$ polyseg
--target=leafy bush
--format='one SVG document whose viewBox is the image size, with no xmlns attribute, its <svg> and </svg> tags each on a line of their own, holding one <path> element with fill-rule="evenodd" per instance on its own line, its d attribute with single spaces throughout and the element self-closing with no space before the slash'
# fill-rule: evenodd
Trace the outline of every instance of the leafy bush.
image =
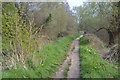
<svg viewBox="0 0 120 80">
<path fill-rule="evenodd" d="M 21 62 L 24 66 L 26 66 L 25 62 L 28 54 L 33 53 L 35 51 L 36 51 L 38 43 L 36 40 L 37 36 L 36 38 L 35 34 L 32 34 L 34 30 L 34 24 L 32 22 L 24 20 L 22 14 L 25 14 L 23 13 L 19 14 L 17 8 L 16 10 L 15 4 L 11 3 L 7 4 L 3 3 L 6 5 L 3 6 L 2 23 L 2 54 L 4 57 L 3 66 L 9 68 L 10 68 L 11 65 L 12 67 L 16 68 L 16 64 L 17 62 Z M 11 9 L 12 7 L 12 11 Z"/>
</svg>

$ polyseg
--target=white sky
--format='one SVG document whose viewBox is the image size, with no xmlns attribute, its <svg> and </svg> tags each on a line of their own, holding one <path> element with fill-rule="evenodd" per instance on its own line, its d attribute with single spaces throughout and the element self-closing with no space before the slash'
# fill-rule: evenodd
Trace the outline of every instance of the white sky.
<svg viewBox="0 0 120 80">
<path fill-rule="evenodd" d="M 71 10 L 74 6 L 78 6 L 82 5 L 85 0 L 67 0 L 67 1 L 69 4 L 71 8 Z"/>
</svg>

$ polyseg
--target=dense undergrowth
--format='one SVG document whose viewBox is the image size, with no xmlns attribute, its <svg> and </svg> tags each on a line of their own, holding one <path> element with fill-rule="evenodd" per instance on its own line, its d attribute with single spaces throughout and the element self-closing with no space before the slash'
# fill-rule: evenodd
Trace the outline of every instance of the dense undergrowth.
<svg viewBox="0 0 120 80">
<path fill-rule="evenodd" d="M 62 63 L 65 59 L 67 55 L 67 52 L 72 41 L 73 40 L 77 37 L 79 36 L 74 36 L 72 37 L 65 37 L 58 40 L 54 42 L 43 47 L 41 51 L 40 49 L 40 51 L 33 54 L 26 60 L 28 60 L 27 63 L 29 66 L 26 68 L 24 68 L 21 64 L 17 63 L 17 69 L 5 70 L 3 73 L 3 78 L 52 78 L 58 68 Z"/>
<path fill-rule="evenodd" d="M 80 50 L 81 64 L 81 77 L 86 78 L 117 78 L 119 77 L 118 73 L 118 69 L 115 68 L 118 66 L 111 64 L 113 63 L 109 63 L 104 60 L 104 59 L 99 56 L 98 52 L 89 45 L 89 41 L 85 38 L 81 38 L 80 43 Z"/>
</svg>

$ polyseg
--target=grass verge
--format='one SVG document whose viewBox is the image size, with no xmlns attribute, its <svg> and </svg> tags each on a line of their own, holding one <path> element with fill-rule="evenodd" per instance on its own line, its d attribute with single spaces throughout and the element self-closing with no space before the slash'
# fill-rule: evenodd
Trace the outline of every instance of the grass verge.
<svg viewBox="0 0 120 80">
<path fill-rule="evenodd" d="M 115 68 L 118 66 L 111 64 L 113 63 L 109 63 L 107 62 L 102 58 L 100 57 L 97 51 L 90 46 L 88 40 L 84 38 L 81 38 L 80 41 L 80 55 L 81 59 L 80 57 L 81 61 L 81 77 L 84 78 L 118 78 L 119 74 L 118 76 L 118 70 Z"/>
<path fill-rule="evenodd" d="M 33 53 L 30 55 L 29 56 L 26 60 L 26 64 L 28 65 L 27 68 L 25 68 L 19 63 L 17 63 L 17 69 L 13 69 L 7 70 L 4 71 L 2 77 L 5 78 L 52 78 L 58 68 L 66 58 L 67 54 L 67 52 L 71 43 L 74 39 L 78 37 L 79 36 L 74 36 L 72 37 L 65 37 L 58 40 L 50 44 L 43 47 L 42 50 L 41 50 L 38 52 Z"/>
</svg>

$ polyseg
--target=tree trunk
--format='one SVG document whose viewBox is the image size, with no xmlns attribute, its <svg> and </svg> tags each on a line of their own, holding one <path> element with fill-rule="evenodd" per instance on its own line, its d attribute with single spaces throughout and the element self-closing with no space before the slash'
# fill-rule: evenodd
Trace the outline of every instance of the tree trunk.
<svg viewBox="0 0 120 80">
<path fill-rule="evenodd" d="M 112 32 L 110 31 L 108 31 L 109 37 L 109 45 L 115 44 L 114 43 L 114 37 Z"/>
<path fill-rule="evenodd" d="M 95 31 L 97 32 L 103 29 L 104 29 L 108 32 L 109 38 L 109 45 L 111 45 L 115 43 L 114 40 L 115 37 L 113 32 L 110 30 L 106 28 L 103 27 Z"/>
</svg>

